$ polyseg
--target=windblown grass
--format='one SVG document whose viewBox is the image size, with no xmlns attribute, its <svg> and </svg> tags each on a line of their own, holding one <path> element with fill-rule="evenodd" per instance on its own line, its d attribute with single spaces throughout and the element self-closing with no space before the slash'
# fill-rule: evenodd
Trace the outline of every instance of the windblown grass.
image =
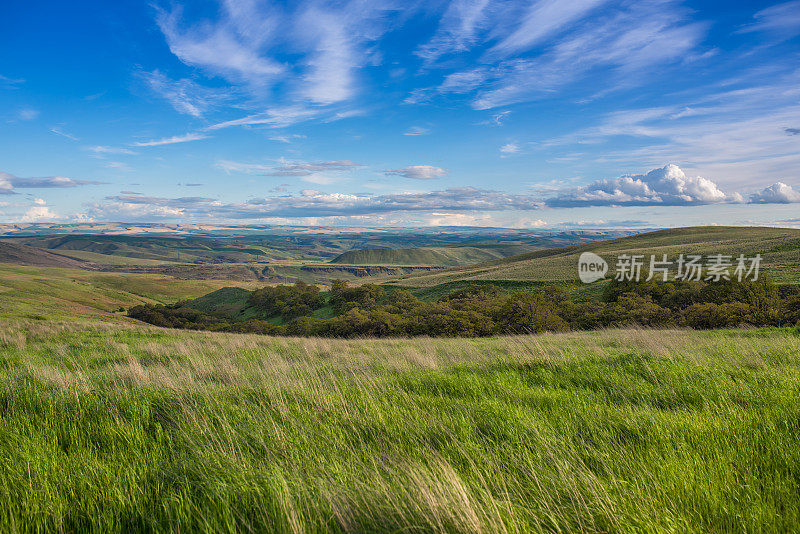
<svg viewBox="0 0 800 534">
<path fill-rule="evenodd" d="M 0 325 L 0 531 L 82 530 L 108 531 L 457 532 L 627 532 L 790 531 L 800 528 L 800 338 L 794 330 L 706 332 L 628 330 L 487 339 L 349 340 L 274 338 L 111 325 L 95 326 L 37 321 Z"/>
</svg>

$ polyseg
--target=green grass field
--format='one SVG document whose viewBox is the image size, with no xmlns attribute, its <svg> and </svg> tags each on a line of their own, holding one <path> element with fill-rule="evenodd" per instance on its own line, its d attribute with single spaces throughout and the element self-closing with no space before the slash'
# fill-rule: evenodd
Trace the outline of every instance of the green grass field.
<svg viewBox="0 0 800 534">
<path fill-rule="evenodd" d="M 75 531 L 342 532 L 783 532 L 800 529 L 800 335 L 795 329 L 703 332 L 629 330 L 489 339 L 339 340 L 302 339 L 166 330 L 141 326 L 5 319 L 0 327 L 0 456 L 0 530 L 7 532 Z"/>
<path fill-rule="evenodd" d="M 263 284 L 212 280 L 180 280 L 166 275 L 117 273 L 0 264 L 0 532 L 517 532 L 791 532 L 800 530 L 800 336 L 798 328 L 700 331 L 635 329 L 471 339 L 331 339 L 275 337 L 162 329 L 135 322 L 115 310 L 141 303 L 171 303 L 233 285 L 250 290 Z M 473 282 L 498 284 L 509 293 L 542 285 L 549 278 L 524 275 L 562 271 L 580 249 L 566 249 L 429 275 L 414 291 L 429 300 Z M 788 277 L 796 274 L 799 237 L 787 230 L 727 230 L 721 233 L 700 229 L 632 238 L 635 246 L 690 252 L 724 247 L 763 251 Z M 238 307 L 243 291 L 230 288 L 205 304 Z M 605 243 L 600 253 L 610 255 L 633 245 L 623 241 Z M 585 299 L 593 299 L 597 284 L 578 288 Z"/>
</svg>

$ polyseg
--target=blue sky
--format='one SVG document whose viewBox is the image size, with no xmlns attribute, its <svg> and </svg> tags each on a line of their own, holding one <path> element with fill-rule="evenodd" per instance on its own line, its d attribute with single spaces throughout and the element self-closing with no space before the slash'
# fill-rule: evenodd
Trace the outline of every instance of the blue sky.
<svg viewBox="0 0 800 534">
<path fill-rule="evenodd" d="M 157 221 L 349 225 L 468 225 L 522 227 L 646 227 L 697 224 L 757 224 L 800 225 L 800 2 L 633 1 L 583 0 L 321 1 L 197 0 L 190 2 L 17 2 L 4 5 L 0 24 L 0 216 L 1 221 Z"/>
</svg>

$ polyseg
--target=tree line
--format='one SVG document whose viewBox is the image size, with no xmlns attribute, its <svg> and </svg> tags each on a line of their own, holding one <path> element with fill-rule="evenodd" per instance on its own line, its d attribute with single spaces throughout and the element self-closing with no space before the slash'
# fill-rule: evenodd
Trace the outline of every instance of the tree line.
<svg viewBox="0 0 800 534">
<path fill-rule="evenodd" d="M 353 337 L 446 336 L 482 336 L 593 329 L 637 325 L 651 327 L 681 326 L 702 329 L 742 326 L 800 326 L 800 285 L 776 285 L 765 279 L 755 281 L 653 281 L 609 281 L 598 300 L 578 301 L 562 286 L 545 286 L 540 289 L 510 295 L 495 285 L 474 285 L 443 296 L 432 302 L 419 299 L 409 291 L 370 284 L 351 287 L 344 281 L 335 281 L 328 292 L 323 293 L 315 286 L 299 282 L 293 285 L 282 285 L 255 290 L 249 297 L 248 304 L 254 311 L 254 318 L 242 320 L 200 312 L 183 303 L 172 305 L 140 305 L 129 309 L 129 316 L 157 326 L 203 330 L 299 336 Z"/>
</svg>

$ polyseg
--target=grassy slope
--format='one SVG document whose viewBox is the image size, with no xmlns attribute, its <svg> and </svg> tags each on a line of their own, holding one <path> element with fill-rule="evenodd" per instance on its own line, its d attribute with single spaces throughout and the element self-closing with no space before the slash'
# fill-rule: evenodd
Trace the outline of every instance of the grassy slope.
<svg viewBox="0 0 800 534">
<path fill-rule="evenodd" d="M 790 330 L 693 332 L 632 330 L 475 340 L 302 340 L 143 328 L 7 321 L 0 324 L 0 503 L 0 530 L 190 531 L 320 531 L 599 532 L 784 532 L 800 529 L 800 336 Z"/>
<path fill-rule="evenodd" d="M 245 289 L 237 287 L 225 287 L 191 301 L 188 307 L 205 313 L 230 317 L 237 317 L 247 306 L 247 301 L 251 292 Z"/>
<path fill-rule="evenodd" d="M 42 316 L 51 317 L 93 317 L 108 320 L 124 320 L 113 314 L 113 310 L 137 304 L 150 302 L 171 303 L 179 300 L 201 296 L 221 287 L 231 285 L 232 281 L 204 280 L 179 280 L 169 276 L 161 275 L 116 273 L 102 273 L 69 269 L 20 266 L 0 263 L 0 317 L 4 320 L 16 317 Z M 243 283 L 243 287 L 254 288 L 259 284 Z"/>
<path fill-rule="evenodd" d="M 433 273 L 412 274 L 385 281 L 410 286 L 425 287 L 451 282 L 470 280 L 527 280 L 542 281 L 573 280 L 577 278 L 577 261 L 581 252 L 592 251 L 604 256 L 613 270 L 613 263 L 619 254 L 667 254 L 673 259 L 679 254 L 709 254 L 720 253 L 736 255 L 742 253 L 749 256 L 762 253 L 762 270 L 779 281 L 796 282 L 800 279 L 800 230 L 772 228 L 721 227 L 693 227 L 653 232 L 630 237 L 588 244 L 538 251 L 475 265 L 453 268 Z"/>
<path fill-rule="evenodd" d="M 166 263 L 174 263 L 161 260 L 140 258 L 94 252 L 82 250 L 69 250 L 59 249 L 58 252 L 60 255 L 92 262 L 101 265 L 144 265 L 153 266 L 162 265 Z"/>
<path fill-rule="evenodd" d="M 520 245 L 503 245 L 497 246 L 422 247 L 399 249 L 395 248 L 367 249 L 361 249 L 347 252 L 333 259 L 330 263 L 336 263 L 356 265 L 443 265 L 450 266 L 470 264 L 501 258 L 528 251 L 532 248 Z"/>
<path fill-rule="evenodd" d="M 91 269 L 95 266 L 73 258 L 17 243 L 0 240 L 0 263 L 8 263 L 12 264 L 45 267 L 55 267 L 79 269 Z"/>
</svg>

